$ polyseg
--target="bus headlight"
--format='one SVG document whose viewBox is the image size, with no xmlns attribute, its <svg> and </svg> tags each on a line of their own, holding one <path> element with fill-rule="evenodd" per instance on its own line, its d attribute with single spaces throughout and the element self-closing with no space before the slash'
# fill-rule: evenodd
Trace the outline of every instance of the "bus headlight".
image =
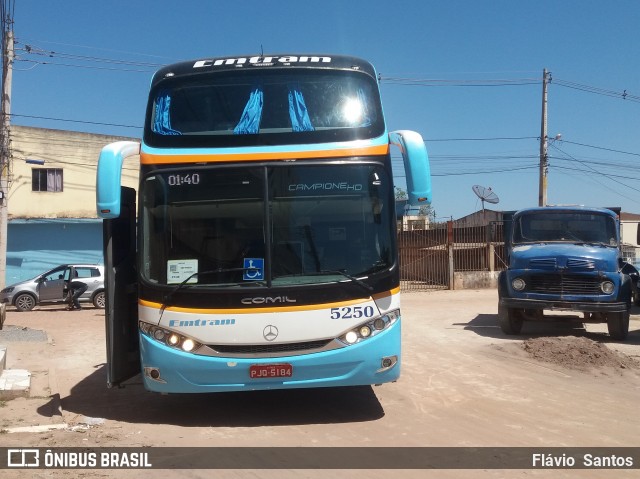
<svg viewBox="0 0 640 479">
<path fill-rule="evenodd" d="M 355 344 L 374 336 L 378 334 L 386 329 L 400 318 L 400 310 L 395 310 L 389 312 L 374 320 L 370 320 L 348 331 L 338 338 L 339 340 L 347 345 Z"/>
<path fill-rule="evenodd" d="M 196 350 L 202 346 L 202 344 L 192 339 L 180 334 L 155 325 L 140 321 L 139 322 L 139 328 L 142 333 L 159 342 L 174 349 L 181 350 L 185 352 L 191 352 Z"/>
<path fill-rule="evenodd" d="M 372 331 L 370 326 L 369 325 L 365 325 L 361 327 L 360 326 L 359 333 L 362 338 L 366 338 L 370 336 Z"/>
<path fill-rule="evenodd" d="M 353 344 L 357 342 L 358 338 L 358 334 L 354 331 L 350 331 L 343 337 L 345 337 L 345 341 L 350 344 Z"/>
<path fill-rule="evenodd" d="M 192 351 L 195 347 L 195 343 L 196 344 L 192 339 L 185 339 L 182 343 L 182 349 L 187 352 L 188 352 Z"/>
</svg>

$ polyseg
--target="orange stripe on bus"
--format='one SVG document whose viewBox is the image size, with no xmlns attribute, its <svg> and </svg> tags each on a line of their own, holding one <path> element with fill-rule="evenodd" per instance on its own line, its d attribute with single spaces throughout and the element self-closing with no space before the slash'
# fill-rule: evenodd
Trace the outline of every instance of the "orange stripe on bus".
<svg viewBox="0 0 640 479">
<path fill-rule="evenodd" d="M 281 312 L 308 311 L 333 308 L 359 304 L 370 300 L 362 298 L 353 300 L 338 302 L 299 306 L 283 306 L 263 308 L 229 309 L 209 309 L 189 308 L 170 306 L 165 309 L 168 311 L 195 314 L 247 314 L 266 313 Z M 162 309 L 162 304 L 139 299 L 138 302 L 140 306 L 148 307 L 154 309 Z M 399 287 L 387 292 L 377 294 L 372 297 L 374 300 L 399 293 Z"/>
<path fill-rule="evenodd" d="M 140 157 L 141 164 L 167 164 L 190 163 L 224 162 L 233 161 L 256 161 L 279 160 L 302 159 L 347 157 L 352 156 L 379 155 L 386 155 L 389 151 L 389 144 L 382 145 L 329 150 L 289 152 L 267 152 L 245 153 L 215 154 L 202 154 L 160 155 L 141 152 Z"/>
</svg>

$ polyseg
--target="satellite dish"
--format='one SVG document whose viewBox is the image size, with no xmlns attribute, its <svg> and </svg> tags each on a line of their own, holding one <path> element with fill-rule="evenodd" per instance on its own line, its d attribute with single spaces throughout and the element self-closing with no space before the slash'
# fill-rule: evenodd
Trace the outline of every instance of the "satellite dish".
<svg viewBox="0 0 640 479">
<path fill-rule="evenodd" d="M 496 193 L 489 187 L 485 187 L 478 185 L 473 185 L 472 189 L 476 195 L 480 198 L 483 203 L 483 210 L 484 208 L 484 202 L 486 201 L 487 203 L 496 204 L 500 201 Z"/>
<path fill-rule="evenodd" d="M 484 217 L 484 204 L 485 202 L 493 204 L 497 204 L 499 201 L 497 194 L 489 187 L 485 187 L 478 185 L 473 185 L 472 189 L 476 196 L 481 199 L 482 203 L 483 219 Z"/>
</svg>

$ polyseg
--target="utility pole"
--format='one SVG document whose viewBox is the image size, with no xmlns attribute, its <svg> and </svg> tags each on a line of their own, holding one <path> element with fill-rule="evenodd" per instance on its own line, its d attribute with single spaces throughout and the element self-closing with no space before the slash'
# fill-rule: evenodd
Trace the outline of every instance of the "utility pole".
<svg viewBox="0 0 640 479">
<path fill-rule="evenodd" d="M 11 158 L 10 141 L 11 90 L 12 86 L 12 69 L 14 57 L 14 40 L 12 23 L 4 18 L 2 24 L 7 26 L 3 29 L 4 41 L 3 57 L 2 100 L 0 146 L 0 289 L 4 288 L 6 279 L 7 235 L 9 179 Z"/>
<path fill-rule="evenodd" d="M 539 197 L 538 206 L 546 206 L 547 202 L 547 187 L 548 165 L 548 148 L 547 125 L 547 87 L 550 74 L 545 67 L 543 71 L 542 96 L 542 114 L 541 123 L 540 146 L 539 177 Z"/>
</svg>

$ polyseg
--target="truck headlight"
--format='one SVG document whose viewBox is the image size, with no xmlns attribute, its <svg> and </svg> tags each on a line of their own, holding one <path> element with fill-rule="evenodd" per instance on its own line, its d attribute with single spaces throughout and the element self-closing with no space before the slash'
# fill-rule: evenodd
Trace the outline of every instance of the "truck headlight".
<svg viewBox="0 0 640 479">
<path fill-rule="evenodd" d="M 512 282 L 512 286 L 514 290 L 519 291 L 525 290 L 524 289 L 526 285 L 525 281 L 521 278 L 515 278 Z"/>
<path fill-rule="evenodd" d="M 600 287 L 603 293 L 607 294 L 611 294 L 614 292 L 615 286 L 613 282 L 609 281 L 603 281 L 600 285 Z"/>
</svg>

